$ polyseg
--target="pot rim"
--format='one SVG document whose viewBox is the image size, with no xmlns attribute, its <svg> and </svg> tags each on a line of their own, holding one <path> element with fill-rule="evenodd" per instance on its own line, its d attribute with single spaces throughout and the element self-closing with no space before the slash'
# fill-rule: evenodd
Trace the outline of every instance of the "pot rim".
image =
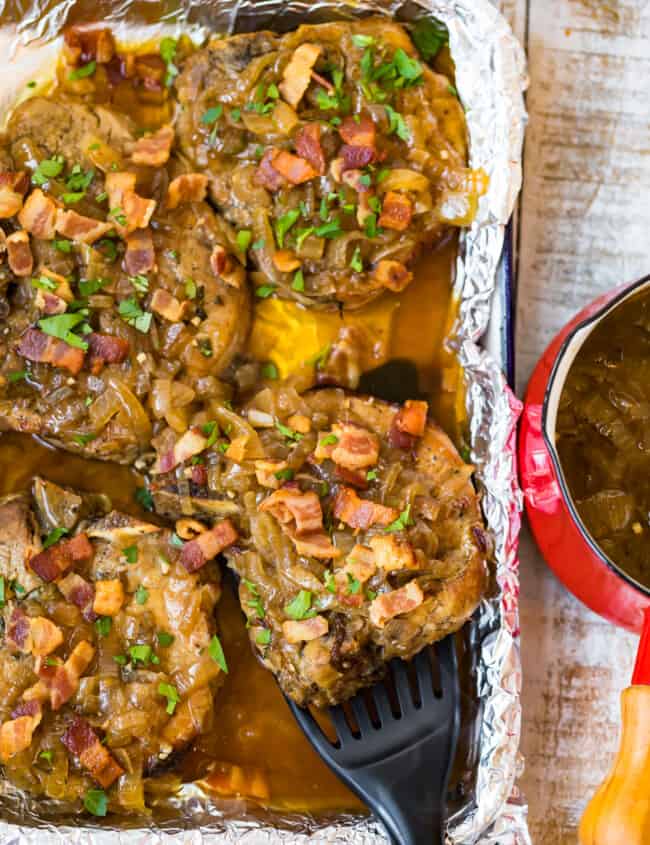
<svg viewBox="0 0 650 845">
<path fill-rule="evenodd" d="M 577 336 L 586 329 L 593 330 L 598 323 L 641 289 L 650 285 L 650 273 L 627 286 L 594 312 L 575 325 L 564 339 L 557 353 L 545 388 L 542 409 L 541 434 L 551 460 L 563 499 L 567 506 L 570 515 L 585 542 L 606 567 L 646 598 L 650 598 L 650 586 L 645 586 L 633 578 L 609 558 L 591 535 L 578 512 L 569 489 L 557 451 L 549 432 L 549 405 L 555 394 L 561 393 L 572 365 L 591 332 L 586 332 L 563 378 L 559 376 L 565 358 Z"/>
</svg>

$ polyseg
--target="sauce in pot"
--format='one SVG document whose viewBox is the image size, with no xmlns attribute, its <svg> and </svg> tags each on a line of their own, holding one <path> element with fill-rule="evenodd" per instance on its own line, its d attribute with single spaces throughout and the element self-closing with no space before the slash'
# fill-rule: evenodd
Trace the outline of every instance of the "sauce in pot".
<svg viewBox="0 0 650 845">
<path fill-rule="evenodd" d="M 596 326 L 579 352 L 570 370 L 561 396 L 557 424 L 557 448 L 569 490 L 582 520 L 597 544 L 616 565 L 645 587 L 650 587 L 650 295 L 647 290 L 632 297 L 616 308 Z"/>
</svg>

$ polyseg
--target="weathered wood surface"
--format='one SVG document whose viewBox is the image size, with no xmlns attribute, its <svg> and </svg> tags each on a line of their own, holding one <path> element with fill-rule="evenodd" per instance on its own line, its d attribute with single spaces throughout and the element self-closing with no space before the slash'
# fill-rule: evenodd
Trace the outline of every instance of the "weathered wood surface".
<svg viewBox="0 0 650 845">
<path fill-rule="evenodd" d="M 520 207 L 517 328 L 518 387 L 521 396 L 535 362 L 555 332 L 584 304 L 614 285 L 650 272 L 650 0 L 502 0 L 501 6 L 528 49 L 531 84 L 528 96 L 530 123 L 526 141 L 524 188 Z M 574 845 L 580 814 L 607 769 L 618 743 L 619 693 L 630 681 L 637 639 L 609 625 L 578 603 L 553 577 L 525 531 L 521 551 L 521 601 L 524 690 L 523 752 L 527 762 L 521 785 L 528 799 L 531 834 L 535 845 Z"/>
</svg>

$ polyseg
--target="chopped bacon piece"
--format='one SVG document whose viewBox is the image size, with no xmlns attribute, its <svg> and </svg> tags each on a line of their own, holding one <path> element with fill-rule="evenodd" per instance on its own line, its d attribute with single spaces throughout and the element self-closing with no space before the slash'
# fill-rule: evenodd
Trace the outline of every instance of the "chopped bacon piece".
<svg viewBox="0 0 650 845">
<path fill-rule="evenodd" d="M 415 581 L 411 581 L 403 587 L 381 595 L 372 601 L 369 612 L 370 621 L 377 627 L 383 628 L 388 621 L 398 615 L 412 611 L 422 604 L 424 600 L 424 595 L 420 587 Z"/>
<path fill-rule="evenodd" d="M 402 431 L 395 426 L 395 421 L 393 421 L 387 437 L 390 446 L 407 451 L 414 450 L 416 443 L 416 438 L 412 435 Z"/>
<path fill-rule="evenodd" d="M 31 275 L 33 270 L 33 257 L 30 246 L 29 234 L 23 230 L 19 230 L 6 237 L 6 244 L 8 255 L 8 261 L 10 269 L 16 276 L 23 277 Z"/>
<path fill-rule="evenodd" d="M 339 602 L 349 607 L 361 607 L 364 603 L 364 595 L 361 589 L 361 584 L 355 583 L 360 579 L 356 579 L 352 572 L 347 567 L 336 570 L 334 577 L 334 581 L 336 588 L 336 595 Z"/>
<path fill-rule="evenodd" d="M 11 757 L 28 748 L 31 744 L 34 732 L 41 720 L 41 714 L 37 716 L 27 715 L 21 716 L 3 723 L 0 727 L 0 761 L 6 763 Z"/>
<path fill-rule="evenodd" d="M 71 210 L 65 211 L 58 209 L 56 220 L 56 231 L 69 239 L 87 244 L 91 244 L 108 233 L 113 227 L 112 223 L 105 222 L 83 216 Z"/>
<path fill-rule="evenodd" d="M 37 672 L 49 691 L 51 708 L 56 711 L 74 695 L 77 691 L 81 677 L 91 663 L 95 653 L 93 646 L 83 639 L 74 648 L 65 663 L 51 666 L 47 665 L 42 665 Z"/>
<path fill-rule="evenodd" d="M 424 434 L 428 410 L 428 403 L 424 401 L 412 400 L 407 400 L 395 416 L 392 425 L 400 431 L 416 437 L 420 437 Z"/>
<path fill-rule="evenodd" d="M 171 450 L 159 458 L 159 466 L 157 472 L 162 473 L 169 472 L 180 464 L 203 451 L 206 447 L 208 440 L 197 426 L 185 432 L 179 439 Z"/>
<path fill-rule="evenodd" d="M 405 569 L 417 569 L 418 567 L 414 551 L 410 543 L 398 540 L 394 535 L 387 536 L 374 536 L 368 541 L 369 545 L 374 553 L 374 557 L 377 567 L 386 571 Z"/>
<path fill-rule="evenodd" d="M 158 288 L 154 293 L 150 305 L 151 310 L 159 314 L 171 322 L 180 322 L 185 312 L 186 304 L 178 300 L 163 288 Z"/>
<path fill-rule="evenodd" d="M 128 357 L 130 345 L 128 340 L 111 335 L 107 335 L 99 333 L 93 333 L 87 337 L 88 342 L 89 362 L 91 371 L 96 375 L 100 373 L 105 364 L 114 364 L 124 362 Z"/>
<path fill-rule="evenodd" d="M 242 287 L 245 282 L 245 271 L 243 266 L 234 258 L 230 255 L 222 245 L 217 244 L 213 248 L 210 259 L 210 266 L 215 275 L 219 277 L 227 284 L 238 289 Z"/>
<path fill-rule="evenodd" d="M 311 432 L 311 422 L 310 418 L 302 414 L 294 414 L 288 418 L 287 425 L 295 431 L 304 434 Z"/>
<path fill-rule="evenodd" d="M 33 643 L 32 642 L 30 619 L 21 608 L 15 607 L 12 612 L 7 630 L 6 638 L 7 644 L 12 651 L 17 651 L 27 654 L 31 653 Z"/>
<path fill-rule="evenodd" d="M 348 116 L 344 118 L 338 130 L 341 137 L 345 144 L 361 147 L 374 147 L 376 140 L 376 128 L 372 118 L 368 115 L 355 116 Z"/>
<path fill-rule="evenodd" d="M 321 615 L 317 615 L 312 618 L 300 621 L 287 621 L 283 622 L 282 627 L 284 635 L 287 641 L 292 644 L 310 641 L 328 633 L 329 627 L 327 619 Z"/>
<path fill-rule="evenodd" d="M 167 125 L 162 127 L 154 133 L 146 135 L 138 139 L 135 145 L 131 158 L 135 164 L 156 167 L 160 167 L 168 162 L 174 139 L 174 130 L 172 126 Z"/>
<path fill-rule="evenodd" d="M 68 27 L 64 32 L 64 46 L 63 50 L 67 63 L 71 65 L 83 65 L 93 60 L 101 64 L 106 64 L 113 58 L 115 51 L 115 42 L 109 28 L 96 29 L 79 26 Z"/>
<path fill-rule="evenodd" d="M 285 529 L 293 542 L 297 552 L 302 555 L 309 556 L 319 559 L 333 559 L 342 556 L 342 551 L 332 544 L 329 537 L 322 528 L 320 531 L 298 536 L 292 531 Z"/>
<path fill-rule="evenodd" d="M 45 276 L 49 279 L 56 283 L 54 294 L 69 303 L 73 301 L 75 297 L 70 286 L 70 283 L 66 277 L 52 271 L 44 266 L 40 266 L 37 272 L 41 275 Z"/>
<path fill-rule="evenodd" d="M 15 719 L 23 716 L 42 717 L 42 702 L 35 698 L 21 701 L 11 712 L 11 718 Z"/>
<path fill-rule="evenodd" d="M 166 203 L 168 209 L 173 209 L 177 207 L 182 203 L 187 203 L 200 202 L 204 200 L 207 193 L 208 179 L 207 175 L 196 173 L 190 174 L 183 174 L 177 177 L 169 184 Z"/>
<path fill-rule="evenodd" d="M 241 766 L 225 762 L 217 762 L 206 777 L 198 783 L 202 789 L 224 797 L 241 796 L 267 802 L 271 796 L 271 792 L 267 777 L 261 768 L 250 766 Z"/>
<path fill-rule="evenodd" d="M 220 522 L 211 529 L 200 534 L 193 540 L 185 544 L 180 555 L 180 562 L 188 572 L 193 572 L 199 569 L 223 550 L 234 543 L 238 538 L 238 533 L 230 520 L 226 519 Z"/>
<path fill-rule="evenodd" d="M 135 192 L 136 177 L 134 173 L 124 172 L 112 172 L 106 175 L 105 187 L 109 198 L 109 204 L 111 211 L 110 218 L 118 232 L 123 235 L 129 234 L 138 229 L 145 229 L 148 225 L 156 205 L 155 200 L 143 198 Z"/>
<path fill-rule="evenodd" d="M 211 270 L 218 276 L 227 271 L 230 260 L 228 253 L 222 245 L 217 244 L 213 248 L 210 259 Z"/>
<path fill-rule="evenodd" d="M 276 268 L 281 272 L 287 273 L 296 270 L 301 266 L 301 262 L 291 250 L 282 249 L 276 251 L 273 257 L 273 262 Z"/>
<path fill-rule="evenodd" d="M 374 524 L 386 526 L 398 518 L 398 512 L 393 508 L 384 506 L 365 499 L 361 499 L 353 489 L 348 487 L 343 487 L 338 492 L 333 505 L 333 512 L 335 517 L 350 526 L 356 529 L 366 530 Z"/>
<path fill-rule="evenodd" d="M 343 170 L 358 169 L 365 167 L 374 161 L 376 157 L 376 151 L 374 147 L 356 146 L 344 144 L 339 151 L 339 155 L 343 162 Z"/>
<path fill-rule="evenodd" d="M 310 85 L 311 72 L 322 50 L 320 46 L 309 43 L 303 43 L 296 48 L 283 72 L 283 82 L 278 86 L 284 100 L 295 109 Z"/>
<path fill-rule="evenodd" d="M 124 171 L 107 173 L 105 185 L 110 209 L 122 209 L 124 198 L 127 193 L 135 192 L 137 177 L 135 173 Z"/>
<path fill-rule="evenodd" d="M 395 191 L 388 191 L 385 196 L 382 205 L 382 211 L 378 221 L 379 225 L 386 228 L 398 231 L 405 231 L 409 226 L 413 216 L 413 205 L 409 198 L 403 194 Z"/>
<path fill-rule="evenodd" d="M 63 643 L 63 634 L 60 628 L 48 619 L 42 616 L 38 616 L 30 619 L 30 626 L 32 642 L 32 654 L 37 657 L 44 657 L 51 653 Z"/>
<path fill-rule="evenodd" d="M 79 373 L 83 366 L 84 360 L 84 351 L 72 346 L 37 329 L 29 328 L 22 336 L 16 352 L 23 357 L 35 362 L 47 363 L 57 367 L 66 369 L 75 376 Z"/>
<path fill-rule="evenodd" d="M 284 150 L 279 150 L 272 160 L 272 168 L 278 172 L 283 178 L 293 185 L 302 184 L 318 176 L 318 172 L 309 161 Z"/>
<path fill-rule="evenodd" d="M 400 292 L 409 284 L 413 277 L 413 275 L 401 262 L 389 259 L 382 259 L 377 264 L 373 274 L 375 279 L 383 286 L 396 292 Z"/>
<path fill-rule="evenodd" d="M 335 467 L 335 477 L 337 481 L 340 481 L 353 486 L 361 490 L 366 490 L 369 486 L 366 472 L 358 470 L 351 470 L 341 466 L 337 465 Z"/>
<path fill-rule="evenodd" d="M 93 548 L 86 534 L 82 533 L 68 540 L 63 540 L 53 545 L 31 558 L 28 563 L 29 567 L 46 582 L 51 582 L 63 575 L 76 563 L 90 560 L 93 555 Z"/>
<path fill-rule="evenodd" d="M 272 192 L 276 192 L 286 184 L 284 177 L 273 167 L 273 163 L 279 152 L 276 148 L 268 148 L 265 152 L 258 166 L 255 177 L 255 182 Z"/>
<path fill-rule="evenodd" d="M 314 455 L 317 461 L 329 458 L 342 467 L 353 471 L 373 466 L 377 463 L 379 454 L 379 441 L 376 435 L 360 427 L 348 423 L 338 424 L 333 425 L 330 433 L 320 437 Z"/>
<path fill-rule="evenodd" d="M 138 229 L 128 235 L 125 240 L 126 245 L 126 249 L 124 257 L 124 266 L 127 273 L 132 276 L 140 274 L 146 274 L 155 268 L 156 264 L 154 246 L 150 230 L 148 229 Z"/>
<path fill-rule="evenodd" d="M 346 573 L 350 573 L 359 582 L 364 583 L 370 579 L 377 571 L 377 565 L 375 561 L 375 555 L 373 550 L 362 545 L 356 544 L 346 558 L 343 569 Z"/>
<path fill-rule="evenodd" d="M 104 788 L 108 788 L 124 771 L 110 754 L 88 722 L 81 717 L 75 716 L 61 738 L 63 744 L 70 753 L 78 758 L 80 763 L 90 774 L 97 783 Z"/>
<path fill-rule="evenodd" d="M 286 461 L 278 460 L 255 460 L 255 472 L 258 483 L 264 487 L 272 489 L 277 489 L 282 485 L 283 481 L 282 477 L 277 477 L 277 474 L 282 472 L 287 469 L 288 465 Z"/>
<path fill-rule="evenodd" d="M 95 595 L 93 603 L 93 609 L 96 614 L 102 616 L 114 616 L 118 613 L 122 606 L 124 601 L 124 590 L 120 579 L 111 579 L 109 580 L 99 580 L 95 582 Z"/>
<path fill-rule="evenodd" d="M 57 204 L 37 188 L 27 198 L 23 207 L 18 216 L 19 223 L 24 229 L 39 239 L 52 240 L 55 236 L 57 212 Z"/>
<path fill-rule="evenodd" d="M 310 123 L 303 126 L 298 132 L 295 139 L 295 146 L 297 154 L 311 164 L 316 171 L 321 175 L 325 174 L 326 166 L 326 162 L 323 150 L 321 144 L 321 127 L 320 123 Z"/>
<path fill-rule="evenodd" d="M 23 205 L 23 198 L 29 185 L 29 179 L 27 173 L 23 171 L 16 172 L 4 171 L 0 173 L 0 219 L 7 219 L 17 214 L 21 209 Z"/>
<path fill-rule="evenodd" d="M 269 511 L 281 524 L 285 525 L 293 522 L 295 526 L 295 531 L 298 536 L 322 530 L 323 526 L 323 517 L 320 500 L 314 491 L 305 492 L 289 489 L 282 489 L 276 491 L 263 501 L 258 510 L 264 512 Z"/>
<path fill-rule="evenodd" d="M 65 300 L 55 294 L 39 289 L 35 290 L 34 305 L 47 316 L 65 313 L 67 309 L 67 304 Z"/>
<path fill-rule="evenodd" d="M 64 598 L 80 609 L 84 618 L 88 621 L 93 622 L 97 617 L 94 608 L 95 591 L 94 587 L 76 572 L 71 572 L 63 578 L 57 581 L 57 585 Z"/>
</svg>

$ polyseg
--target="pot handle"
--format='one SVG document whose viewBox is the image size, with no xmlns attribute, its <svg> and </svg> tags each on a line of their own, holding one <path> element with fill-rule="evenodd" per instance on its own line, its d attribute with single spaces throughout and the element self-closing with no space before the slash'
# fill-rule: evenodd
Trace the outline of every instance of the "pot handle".
<svg viewBox="0 0 650 845">
<path fill-rule="evenodd" d="M 562 497 L 552 460 L 545 440 L 542 433 L 542 404 L 526 404 L 523 412 L 521 424 L 521 444 L 520 455 L 523 492 L 529 506 L 545 513 L 555 513 L 561 503 Z"/>
</svg>

